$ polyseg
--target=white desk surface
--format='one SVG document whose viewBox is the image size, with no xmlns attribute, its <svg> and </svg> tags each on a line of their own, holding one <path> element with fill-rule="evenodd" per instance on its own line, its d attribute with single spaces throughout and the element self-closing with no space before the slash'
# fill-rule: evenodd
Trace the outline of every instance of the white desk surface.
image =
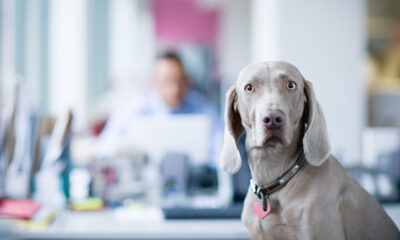
<svg viewBox="0 0 400 240">
<path fill-rule="evenodd" d="M 97 212 L 73 212 L 67 211 L 60 214 L 50 226 L 46 230 L 34 231 L 24 231 L 17 235 L 23 239 L 227 239 L 250 239 L 246 229 L 243 225 L 240 220 L 160 220 L 155 222 L 134 220 L 135 221 L 119 221 L 115 220 L 112 210 L 106 210 Z"/>
<path fill-rule="evenodd" d="M 97 212 L 74 212 L 66 211 L 59 215 L 55 220 L 47 229 L 38 231 L 28 231 L 20 232 L 19 237 L 23 239 L 233 239 L 250 239 L 246 229 L 240 220 L 161 220 L 153 222 L 151 221 L 119 221 L 115 220 L 112 210 L 106 210 Z M 393 205 L 384 205 L 385 209 L 399 228 L 400 226 L 400 203 Z"/>
</svg>

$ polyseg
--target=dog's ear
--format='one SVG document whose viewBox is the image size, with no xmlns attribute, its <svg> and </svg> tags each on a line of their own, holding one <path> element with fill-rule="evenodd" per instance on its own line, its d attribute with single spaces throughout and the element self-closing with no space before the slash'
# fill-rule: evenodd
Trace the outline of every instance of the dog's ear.
<svg viewBox="0 0 400 240">
<path fill-rule="evenodd" d="M 224 116 L 225 120 L 224 142 L 220 158 L 220 167 L 225 171 L 229 173 L 236 173 L 240 169 L 241 165 L 241 158 L 240 153 L 237 146 L 238 141 L 244 130 L 244 129 L 241 123 L 241 117 L 237 110 L 237 104 L 238 98 L 237 93 L 234 85 L 228 89 L 226 95 L 225 112 Z"/>
<path fill-rule="evenodd" d="M 311 165 L 315 166 L 319 166 L 329 157 L 330 151 L 330 145 L 328 139 L 326 124 L 323 113 L 319 104 L 315 97 L 312 85 L 308 80 L 304 80 L 305 85 L 304 90 L 306 95 L 307 101 L 307 105 L 305 109 L 307 118 L 307 124 L 304 135 L 303 139 L 303 143 L 304 153 L 307 160 Z"/>
</svg>

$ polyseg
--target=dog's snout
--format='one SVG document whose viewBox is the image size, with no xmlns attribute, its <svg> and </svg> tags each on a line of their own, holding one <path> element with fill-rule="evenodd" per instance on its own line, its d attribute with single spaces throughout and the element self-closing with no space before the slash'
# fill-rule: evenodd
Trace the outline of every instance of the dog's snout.
<svg viewBox="0 0 400 240">
<path fill-rule="evenodd" d="M 263 122 L 263 124 L 269 129 L 276 129 L 280 128 L 283 122 L 283 116 L 280 112 L 276 111 L 272 111 L 274 112 L 270 112 L 264 117 Z"/>
</svg>

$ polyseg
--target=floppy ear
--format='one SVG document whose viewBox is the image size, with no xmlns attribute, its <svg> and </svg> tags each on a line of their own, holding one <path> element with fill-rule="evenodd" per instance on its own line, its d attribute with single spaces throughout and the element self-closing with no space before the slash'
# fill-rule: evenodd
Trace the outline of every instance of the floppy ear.
<svg viewBox="0 0 400 240">
<path fill-rule="evenodd" d="M 220 167 L 225 171 L 229 173 L 236 173 L 240 169 L 241 165 L 241 158 L 240 153 L 237 146 L 238 141 L 244 130 L 244 129 L 241 123 L 241 119 L 240 115 L 237 111 L 237 104 L 238 98 L 234 85 L 228 89 L 226 95 L 225 112 L 224 116 L 225 120 L 224 142 L 220 158 Z"/>
<path fill-rule="evenodd" d="M 304 80 L 305 86 L 304 88 L 307 99 L 307 107 L 304 109 L 307 111 L 306 116 L 308 116 L 307 124 L 305 132 L 303 139 L 303 145 L 305 156 L 307 160 L 311 165 L 315 166 L 319 166 L 329 157 L 330 151 L 330 145 L 328 139 L 327 130 L 325 120 L 320 106 L 315 97 L 312 85 L 308 80 Z"/>
</svg>

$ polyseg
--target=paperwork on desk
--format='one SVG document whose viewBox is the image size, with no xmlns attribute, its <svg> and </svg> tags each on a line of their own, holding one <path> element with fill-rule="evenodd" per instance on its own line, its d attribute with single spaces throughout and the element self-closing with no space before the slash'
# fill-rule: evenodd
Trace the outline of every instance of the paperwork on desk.
<svg viewBox="0 0 400 240">
<path fill-rule="evenodd" d="M 81 200 L 72 202 L 70 206 L 71 209 L 77 211 L 92 211 L 101 210 L 105 208 L 105 205 L 102 199 L 100 198 L 88 198 Z"/>
<path fill-rule="evenodd" d="M 50 137 L 44 157 L 41 167 L 43 169 L 50 167 L 55 164 L 58 159 L 60 159 L 62 153 L 65 147 L 66 141 L 67 136 L 70 130 L 72 121 L 72 113 L 68 111 L 67 115 L 61 117 L 57 120 L 52 133 Z"/>
<path fill-rule="evenodd" d="M 21 219 L 28 219 L 30 218 L 39 210 L 40 206 L 39 204 L 31 200 L 27 199 L 8 199 L 4 198 L 6 199 L 0 199 L 0 216 L 6 216 Z"/>
<path fill-rule="evenodd" d="M 21 229 L 38 230 L 44 229 L 47 228 L 57 215 L 57 211 L 53 208 L 49 207 L 41 207 L 35 214 L 31 219 L 27 220 L 16 221 L 15 223 L 17 228 Z"/>
<path fill-rule="evenodd" d="M 42 208 L 40 202 L 27 199 L 30 193 L 30 186 L 33 172 L 32 168 L 38 136 L 38 112 L 31 98 L 27 87 L 22 82 L 17 82 L 15 89 L 13 103 L 5 108 L 1 109 L 0 120 L 0 221 L 10 221 L 23 228 L 33 227 L 34 228 L 47 226 L 55 216 L 55 208 L 47 206 Z M 56 180 L 60 181 L 60 173 L 63 166 L 57 163 L 66 144 L 67 135 L 70 130 L 72 114 L 68 112 L 68 115 L 60 119 L 50 138 L 50 144 L 46 151 L 43 165 L 39 175 L 43 177 L 37 179 L 41 186 L 36 185 L 36 190 L 41 190 L 44 195 L 48 196 L 52 195 L 50 185 L 59 191 L 61 184 L 57 184 Z M 42 198 L 53 203 L 54 199 L 41 196 Z M 48 178 L 49 175 L 55 178 L 53 180 Z"/>
<path fill-rule="evenodd" d="M 4 197 L 6 195 L 5 180 L 6 171 L 8 163 L 6 160 L 7 156 L 7 154 L 5 154 L 6 148 L 6 138 L 9 119 L 11 114 L 8 108 L 7 108 L 1 112 L 0 119 L 0 198 Z"/>
<path fill-rule="evenodd" d="M 27 87 L 21 83 L 17 83 L 15 89 L 14 98 L 13 102 L 8 108 L 2 109 L 0 127 L 0 197 L 19 198 L 27 198 L 30 194 L 31 181 L 33 172 L 32 170 L 33 160 L 38 144 L 38 112 L 29 94 Z M 53 178 L 60 178 L 60 174 L 65 165 L 62 161 L 58 161 L 66 144 L 66 140 L 70 129 L 72 118 L 72 114 L 68 112 L 68 115 L 58 121 L 53 133 L 50 138 L 50 142 L 44 152 L 44 161 L 41 167 L 40 175 L 51 176 L 56 176 Z M 36 190 L 41 189 L 45 192 L 49 193 L 51 189 L 46 186 L 36 186 Z M 47 185 L 55 184 L 50 178 L 43 181 L 37 181 Z M 61 184 L 57 184 L 56 188 L 60 188 Z M 51 170 L 55 174 L 49 174 Z M 48 171 L 41 171 L 44 169 Z"/>
<path fill-rule="evenodd" d="M 39 170 L 35 175 L 36 191 L 33 198 L 40 203 L 47 206 L 51 206 L 56 208 L 65 206 L 66 200 L 65 196 L 60 186 L 62 185 L 60 175 L 66 165 L 66 161 L 59 161 L 66 146 L 67 137 L 70 132 L 72 119 L 72 113 L 68 112 L 65 116 L 59 118 L 56 122 L 46 148 L 43 161 Z"/>
<path fill-rule="evenodd" d="M 14 102 L 11 116 L 8 122 L 6 142 L 7 145 L 1 155 L 6 155 L 6 158 L 2 157 L 2 161 L 6 160 L 5 185 L 5 189 L 7 196 L 18 198 L 24 198 L 28 196 L 29 192 L 29 183 L 31 170 L 34 141 L 36 134 L 36 130 L 37 116 L 30 97 L 26 88 L 23 84 L 17 84 L 15 91 Z"/>
<path fill-rule="evenodd" d="M 163 215 L 161 210 L 159 207 L 151 206 L 143 206 L 142 204 L 138 203 L 132 203 L 125 206 L 120 207 L 116 208 L 113 212 L 114 218 L 117 221 L 141 221 L 158 222 L 163 220 Z"/>
<path fill-rule="evenodd" d="M 19 229 L 43 229 L 47 227 L 52 221 L 55 217 L 57 212 L 54 208 L 44 207 L 32 200 L 28 199 L 9 199 L 5 198 L 0 200 L 0 223 L 8 223 L 15 227 Z"/>
</svg>

